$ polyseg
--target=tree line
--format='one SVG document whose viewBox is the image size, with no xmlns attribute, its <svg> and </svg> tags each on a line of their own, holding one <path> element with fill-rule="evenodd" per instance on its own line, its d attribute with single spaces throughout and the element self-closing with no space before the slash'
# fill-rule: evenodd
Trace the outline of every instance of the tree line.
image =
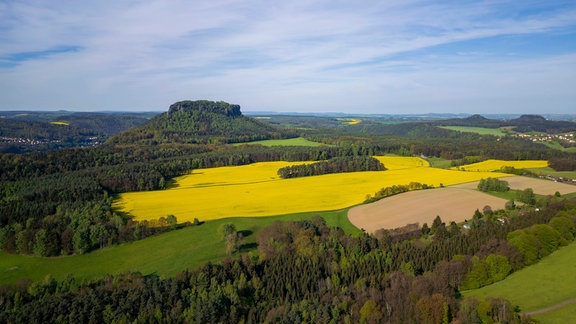
<svg viewBox="0 0 576 324">
<path fill-rule="evenodd" d="M 477 189 L 483 192 L 493 191 L 498 192 L 506 192 L 510 190 L 509 184 L 507 181 L 498 179 L 499 178 L 490 178 L 484 179 L 484 178 L 479 181 L 479 182 L 477 186 Z"/>
<path fill-rule="evenodd" d="M 70 276 L 59 281 L 48 276 L 44 281 L 0 287 L 0 322 L 116 322 L 120 321 L 191 322 L 304 322 L 431 323 L 473 323 L 486 322 L 529 323 L 529 318 L 520 316 L 521 309 L 505 300 L 496 298 L 481 299 L 460 297 L 459 291 L 484 268 L 498 279 L 505 272 L 518 270 L 527 259 L 507 237 L 515 237 L 517 231 L 531 231 L 541 223 L 568 229 L 561 235 L 573 236 L 576 217 L 575 201 L 557 201 L 538 211 L 520 210 L 506 211 L 509 220 L 503 223 L 485 215 L 476 227 L 466 230 L 452 224 L 445 225 L 438 216 L 426 233 L 415 234 L 410 238 L 395 241 L 388 230 L 372 236 L 365 233 L 357 236 L 345 234 L 341 229 L 327 226 L 321 218 L 292 222 L 276 222 L 257 233 L 258 251 L 228 258 L 219 263 L 209 263 L 197 269 L 187 270 L 167 279 L 133 272 L 87 281 Z M 233 236 L 235 228 L 222 228 L 223 237 Z"/>
<path fill-rule="evenodd" d="M 558 171 L 576 171 L 576 159 L 573 157 L 567 157 L 563 158 L 559 157 L 554 157 L 549 160 L 549 166 L 555 170 Z"/>
<path fill-rule="evenodd" d="M 284 179 L 310 176 L 314 176 L 335 173 L 370 171 L 382 171 L 386 170 L 385 166 L 377 159 L 371 156 L 345 156 L 343 157 L 336 157 L 325 161 L 321 161 L 313 163 L 287 166 L 279 169 L 277 172 L 280 177 Z"/>
<path fill-rule="evenodd" d="M 378 191 L 372 196 L 368 194 L 364 202 L 365 203 L 369 203 L 377 201 L 387 197 L 406 192 L 416 190 L 420 190 L 431 189 L 435 186 L 426 184 L 422 184 L 418 182 L 411 182 L 407 185 L 395 185 L 382 188 Z"/>
</svg>

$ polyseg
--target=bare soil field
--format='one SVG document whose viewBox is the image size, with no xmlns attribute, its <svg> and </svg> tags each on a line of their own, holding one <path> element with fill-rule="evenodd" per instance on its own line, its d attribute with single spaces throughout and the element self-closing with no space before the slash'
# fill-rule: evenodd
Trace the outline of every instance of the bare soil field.
<svg viewBox="0 0 576 324">
<path fill-rule="evenodd" d="M 553 195 L 557 191 L 562 195 L 576 192 L 576 185 L 573 185 L 535 178 L 516 176 L 502 178 L 501 180 L 507 181 L 512 189 L 517 189 L 522 190 L 528 188 L 532 188 L 535 194 L 544 195 Z M 451 186 L 453 188 L 459 188 L 476 189 L 478 182 L 472 182 Z"/>
<path fill-rule="evenodd" d="M 452 221 L 459 222 L 471 219 L 476 209 L 482 210 L 487 204 L 495 210 L 504 208 L 506 200 L 489 195 L 472 189 L 452 187 L 441 188 L 409 192 L 389 197 L 370 204 L 362 205 L 350 209 L 348 217 L 352 224 L 371 233 L 382 228 L 395 228 L 414 223 L 426 223 L 430 225 L 436 216 L 440 216 L 443 221 L 447 223 Z"/>
<path fill-rule="evenodd" d="M 510 187 L 513 189 L 521 189 L 532 188 L 535 194 L 546 195 L 553 195 L 557 190 L 561 195 L 565 194 L 572 193 L 576 192 L 576 185 L 573 185 L 546 180 L 518 176 L 502 179 L 509 182 Z"/>
<path fill-rule="evenodd" d="M 478 182 L 471 182 L 442 188 L 409 192 L 386 198 L 370 204 L 362 205 L 350 209 L 348 217 L 352 224 L 371 233 L 382 228 L 395 228 L 414 223 L 431 225 L 434 218 L 439 215 L 444 222 L 448 223 L 452 221 L 461 222 L 472 218 L 473 214 L 476 209 L 482 210 L 487 204 L 494 210 L 504 208 L 506 200 L 483 193 L 476 190 Z M 502 178 L 508 182 L 512 189 L 521 189 L 532 188 L 536 194 L 553 194 L 557 191 L 563 194 L 576 192 L 576 186 L 539 179 L 517 176 Z"/>
</svg>

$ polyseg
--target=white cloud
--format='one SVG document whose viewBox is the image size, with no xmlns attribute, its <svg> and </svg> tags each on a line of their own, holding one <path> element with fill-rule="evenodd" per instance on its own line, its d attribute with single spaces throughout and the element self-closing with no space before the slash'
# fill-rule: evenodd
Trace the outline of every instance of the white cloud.
<svg viewBox="0 0 576 324">
<path fill-rule="evenodd" d="M 549 33 L 574 35 L 576 23 L 576 6 L 563 1 L 537 2 L 493 1 L 452 3 L 432 1 L 387 1 L 383 4 L 366 1 L 292 1 L 288 2 L 250 1 L 118 1 L 104 3 L 100 1 L 30 1 L 2 1 L 0 8 L 0 109 L 32 108 L 109 109 L 163 109 L 177 99 L 217 99 L 241 104 L 246 109 L 382 112 L 393 112 L 397 109 L 410 109 L 414 111 L 459 111 L 464 106 L 482 109 L 507 106 L 511 109 L 536 109 L 551 96 L 556 96 L 558 110 L 569 111 L 575 98 L 566 82 L 573 81 L 576 65 L 570 53 L 539 52 L 531 57 L 520 55 L 515 61 L 503 56 L 497 43 L 486 42 L 487 48 L 478 48 L 473 41 L 511 35 L 526 37 Z M 21 53 L 48 51 L 62 46 L 74 46 L 78 51 L 52 54 L 30 59 L 19 59 Z M 521 13 L 529 5 L 533 10 Z"/>
</svg>

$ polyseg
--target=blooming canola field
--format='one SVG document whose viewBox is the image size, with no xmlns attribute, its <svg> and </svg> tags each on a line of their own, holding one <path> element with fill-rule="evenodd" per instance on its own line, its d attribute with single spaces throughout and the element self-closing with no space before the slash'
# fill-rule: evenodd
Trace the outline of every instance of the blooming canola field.
<svg viewBox="0 0 576 324">
<path fill-rule="evenodd" d="M 544 160 L 532 160 L 514 161 L 492 160 L 486 160 L 486 161 L 475 163 L 453 168 L 454 169 L 458 169 L 466 171 L 496 171 L 501 170 L 502 167 L 513 167 L 516 169 L 539 168 L 548 167 L 548 162 Z"/>
<path fill-rule="evenodd" d="M 247 165 L 193 170 L 191 174 L 175 178 L 174 184 L 170 189 L 157 191 L 123 193 L 114 203 L 114 207 L 134 216 L 136 220 L 151 220 L 170 215 L 175 215 L 179 222 L 191 221 L 195 218 L 204 221 L 228 217 L 257 216 L 268 216 L 304 212 L 336 210 L 353 206 L 362 203 L 368 195 L 372 195 L 383 187 L 419 182 L 437 187 L 441 185 L 446 186 L 475 181 L 489 177 L 505 177 L 509 174 L 489 172 L 470 172 L 430 168 L 427 161 L 416 157 L 400 157 L 383 156 L 377 157 L 389 170 L 383 171 L 343 173 L 288 179 L 278 178 L 277 170 L 285 166 L 308 162 L 264 162 Z"/>
</svg>

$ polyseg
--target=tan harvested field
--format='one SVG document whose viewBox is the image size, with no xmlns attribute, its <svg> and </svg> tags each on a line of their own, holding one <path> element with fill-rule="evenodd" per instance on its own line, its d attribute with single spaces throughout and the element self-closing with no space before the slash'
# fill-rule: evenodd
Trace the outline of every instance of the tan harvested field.
<svg viewBox="0 0 576 324">
<path fill-rule="evenodd" d="M 557 191 L 562 195 L 576 192 L 576 185 L 573 185 L 546 180 L 534 178 L 518 176 L 514 176 L 501 179 L 508 182 L 511 189 L 515 189 L 522 190 L 528 188 L 532 188 L 535 194 L 544 195 L 553 195 Z M 462 184 L 451 186 L 455 188 L 459 188 L 476 189 L 478 182 L 471 182 L 469 183 Z"/>
<path fill-rule="evenodd" d="M 438 214 L 446 224 L 452 221 L 461 222 L 472 218 L 473 214 L 476 209 L 482 210 L 484 206 L 489 205 L 494 210 L 504 208 L 506 200 L 483 193 L 476 190 L 478 182 L 469 182 L 448 187 L 428 190 L 414 191 L 392 196 L 370 204 L 362 205 L 350 209 L 348 216 L 352 224 L 371 233 L 382 228 L 395 228 L 414 223 L 426 223 L 430 224 Z M 553 194 L 557 191 L 563 194 L 576 192 L 576 186 L 539 179 L 517 176 L 503 178 L 507 181 L 512 189 L 521 189 L 532 188 L 536 194 Z"/>
<path fill-rule="evenodd" d="M 552 181 L 525 177 L 518 176 L 514 177 L 508 178 L 503 179 L 507 181 L 512 189 L 521 189 L 532 188 L 535 194 L 544 195 L 553 195 L 557 190 L 561 195 L 565 194 L 572 193 L 576 192 L 576 185 L 565 184 Z"/>
<path fill-rule="evenodd" d="M 395 228 L 414 223 L 426 223 L 430 225 L 438 214 L 445 223 L 453 221 L 460 222 L 471 219 L 476 209 L 482 210 L 484 206 L 489 205 L 495 210 L 504 208 L 506 200 L 499 198 L 471 189 L 452 187 L 407 192 L 383 199 L 373 203 L 359 206 L 350 209 L 348 217 L 352 224 L 371 233 L 382 228 Z"/>
</svg>

